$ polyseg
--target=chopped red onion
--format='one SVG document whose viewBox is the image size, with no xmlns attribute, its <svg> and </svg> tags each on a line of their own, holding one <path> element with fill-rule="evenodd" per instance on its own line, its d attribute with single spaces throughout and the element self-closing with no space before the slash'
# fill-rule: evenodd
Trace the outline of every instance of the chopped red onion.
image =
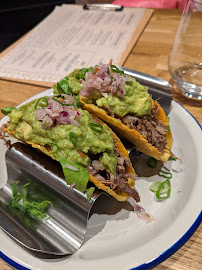
<svg viewBox="0 0 202 270">
<path fill-rule="evenodd" d="M 94 74 L 90 71 L 85 74 L 85 81 L 82 81 L 83 85 L 81 92 L 80 90 L 80 95 L 86 97 L 90 97 L 92 93 L 96 90 L 100 92 L 103 96 L 103 93 L 110 93 L 115 96 L 120 97 L 124 95 L 125 95 L 125 91 L 124 87 L 126 82 L 131 80 L 131 78 L 120 73 L 112 72 L 110 65 L 111 63 L 109 65 L 103 64 L 98 64 L 100 65 L 94 67 L 94 71 L 98 71 Z"/>
<path fill-rule="evenodd" d="M 67 104 L 73 104 L 75 102 L 75 98 L 71 95 L 63 94 L 60 95 L 63 97 L 64 97 L 64 103 Z"/>
<path fill-rule="evenodd" d="M 53 119 L 49 116 L 47 115 L 43 118 L 42 122 L 42 126 L 44 130 L 48 130 L 53 124 Z"/>
<path fill-rule="evenodd" d="M 63 125 L 69 124 L 77 126 L 79 126 L 79 122 L 76 120 L 81 117 L 81 113 L 77 109 L 72 106 L 66 106 L 65 104 L 72 102 L 72 104 L 75 100 L 73 96 L 64 94 L 65 95 L 63 95 L 65 99 L 60 102 L 64 102 L 64 106 L 57 101 L 52 99 L 53 98 L 48 98 L 48 105 L 45 109 L 40 108 L 35 111 L 35 114 L 36 120 L 42 121 L 42 129 L 47 130 L 56 124 Z"/>
<path fill-rule="evenodd" d="M 43 120 L 43 119 L 46 115 L 46 114 L 45 110 L 40 108 L 41 109 L 36 110 L 35 112 L 35 116 L 37 120 Z"/>
</svg>

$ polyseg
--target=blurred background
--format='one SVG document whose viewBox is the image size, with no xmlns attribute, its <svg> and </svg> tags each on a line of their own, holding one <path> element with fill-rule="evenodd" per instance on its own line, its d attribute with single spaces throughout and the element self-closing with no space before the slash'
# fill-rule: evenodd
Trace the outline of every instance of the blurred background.
<svg viewBox="0 0 202 270">
<path fill-rule="evenodd" d="M 51 13 L 56 5 L 67 4 L 74 4 L 97 3 L 110 3 L 119 4 L 128 7 L 137 7 L 160 8 L 166 8 L 183 9 L 184 4 L 187 0 L 114 0 L 116 1 L 108 0 L 1 0 L 0 3 L 0 52 L 2 51 L 11 44 L 31 29 L 36 25 L 49 14 Z"/>
</svg>

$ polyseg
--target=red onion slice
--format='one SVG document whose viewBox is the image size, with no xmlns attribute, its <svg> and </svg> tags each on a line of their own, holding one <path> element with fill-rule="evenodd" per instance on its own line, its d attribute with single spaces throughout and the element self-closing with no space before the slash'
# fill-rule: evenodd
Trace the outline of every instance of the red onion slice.
<svg viewBox="0 0 202 270">
<path fill-rule="evenodd" d="M 42 127 L 45 131 L 49 129 L 56 124 L 61 125 L 65 125 L 69 124 L 77 126 L 79 126 L 79 122 L 76 120 L 81 117 L 81 113 L 75 107 L 71 106 L 65 106 L 66 102 L 70 103 L 75 101 L 74 97 L 70 95 L 66 95 L 64 94 L 65 99 L 60 102 L 65 102 L 64 106 L 55 100 L 49 97 L 48 100 L 48 105 L 45 109 L 40 108 L 35 111 L 35 114 L 36 120 L 42 121 Z"/>
<path fill-rule="evenodd" d="M 71 187 L 69 188 L 74 189 L 76 185 L 75 184 L 75 183 L 69 186 Z"/>
<path fill-rule="evenodd" d="M 146 210 L 144 208 L 137 204 L 135 204 L 134 207 L 134 211 L 136 214 L 138 218 L 142 219 L 147 223 L 149 223 L 155 220 L 153 216 L 147 213 L 146 214 Z"/>
</svg>

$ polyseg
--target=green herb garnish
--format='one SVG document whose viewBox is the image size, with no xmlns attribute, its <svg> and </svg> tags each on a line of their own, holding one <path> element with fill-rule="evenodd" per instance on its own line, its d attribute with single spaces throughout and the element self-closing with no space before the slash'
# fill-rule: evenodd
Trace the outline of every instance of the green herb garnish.
<svg viewBox="0 0 202 270">
<path fill-rule="evenodd" d="M 110 65 L 111 71 L 117 73 L 124 74 L 124 71 L 123 71 L 119 69 L 114 65 Z"/>
<path fill-rule="evenodd" d="M 75 188 L 81 191 L 86 191 L 87 189 L 87 184 L 89 180 L 89 174 L 87 169 L 86 169 L 82 166 L 70 161 L 69 159 L 65 158 L 61 158 L 57 156 L 58 161 L 60 162 L 62 167 L 66 182 L 68 185 L 72 185 L 75 184 Z M 73 170 L 72 171 L 71 166 L 75 168 L 75 169 L 79 169 L 77 170 Z M 70 166 L 68 166 L 69 164 Z"/>
<path fill-rule="evenodd" d="M 95 131 L 97 133 L 102 133 L 103 129 L 103 126 L 100 124 L 94 123 L 90 123 L 90 126 L 91 130 Z"/>
<path fill-rule="evenodd" d="M 90 187 L 92 188 L 87 189 L 87 200 L 89 201 L 90 200 L 95 189 L 95 187 Z"/>
<path fill-rule="evenodd" d="M 5 107 L 7 108 L 2 108 L 1 111 L 4 115 L 8 115 L 14 108 L 15 110 L 15 107 Z"/>
<path fill-rule="evenodd" d="M 43 107 L 43 108 L 48 106 L 48 98 L 44 97 L 42 97 L 38 99 L 35 104 L 34 109 L 37 110 L 38 108 L 38 106 Z M 45 106 L 43 102 L 40 106 L 41 101 L 44 101 L 45 102 Z"/>
<path fill-rule="evenodd" d="M 78 71 L 76 75 L 76 79 L 78 80 L 83 79 L 81 80 L 85 80 L 85 74 L 90 71 L 91 72 L 93 73 L 94 71 L 93 67 L 89 67 L 91 68 L 83 68 Z"/>
<path fill-rule="evenodd" d="M 176 157 L 175 159 L 174 157 L 170 155 L 169 159 L 167 160 L 172 160 L 176 161 Z"/>
<path fill-rule="evenodd" d="M 18 193 L 18 189 L 17 184 L 18 186 L 19 181 L 16 181 L 11 184 L 11 187 L 13 198 L 11 205 L 12 207 L 17 208 L 24 212 L 26 212 L 32 216 L 34 217 L 38 217 L 42 219 L 45 219 L 46 217 L 46 207 L 49 205 L 53 206 L 52 205 L 52 203 L 50 201 L 46 200 L 39 202 L 34 201 L 30 202 L 27 199 L 27 197 L 28 193 L 26 187 L 31 184 L 30 183 L 26 183 L 22 188 L 22 193 Z"/>
<path fill-rule="evenodd" d="M 157 159 L 156 159 L 152 157 L 151 157 L 147 159 L 147 165 L 152 168 L 157 168 L 157 161 L 158 163 Z"/>
<path fill-rule="evenodd" d="M 76 134 L 74 132 L 70 132 L 69 134 L 69 138 L 71 142 L 75 145 L 76 145 L 77 139 L 78 139 Z"/>
<path fill-rule="evenodd" d="M 72 92 L 69 86 L 69 83 L 67 78 L 66 77 L 62 79 L 57 83 L 57 89 L 60 94 L 62 93 L 66 94 L 70 95 L 68 94 L 72 94 Z"/>
</svg>

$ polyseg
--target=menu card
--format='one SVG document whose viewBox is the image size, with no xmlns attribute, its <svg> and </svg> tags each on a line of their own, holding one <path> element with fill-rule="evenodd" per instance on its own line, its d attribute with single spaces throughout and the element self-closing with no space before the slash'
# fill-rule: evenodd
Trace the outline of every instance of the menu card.
<svg viewBox="0 0 202 270">
<path fill-rule="evenodd" d="M 102 62 L 108 64 L 111 58 L 114 64 L 121 65 L 127 56 L 127 50 L 129 50 L 128 45 L 131 44 L 131 40 L 145 14 L 146 9 L 138 8 L 124 8 L 122 12 L 117 12 L 89 10 L 83 10 L 82 6 L 72 5 L 64 5 L 55 7 L 54 11 L 39 24 L 14 47 L 3 55 L 0 60 L 0 76 L 2 77 L 36 81 L 52 82 L 56 82 L 76 68 L 93 66 Z M 143 30 L 144 26 L 152 14 L 151 10 L 141 29 Z M 132 46 L 134 45 L 134 40 Z"/>
</svg>

